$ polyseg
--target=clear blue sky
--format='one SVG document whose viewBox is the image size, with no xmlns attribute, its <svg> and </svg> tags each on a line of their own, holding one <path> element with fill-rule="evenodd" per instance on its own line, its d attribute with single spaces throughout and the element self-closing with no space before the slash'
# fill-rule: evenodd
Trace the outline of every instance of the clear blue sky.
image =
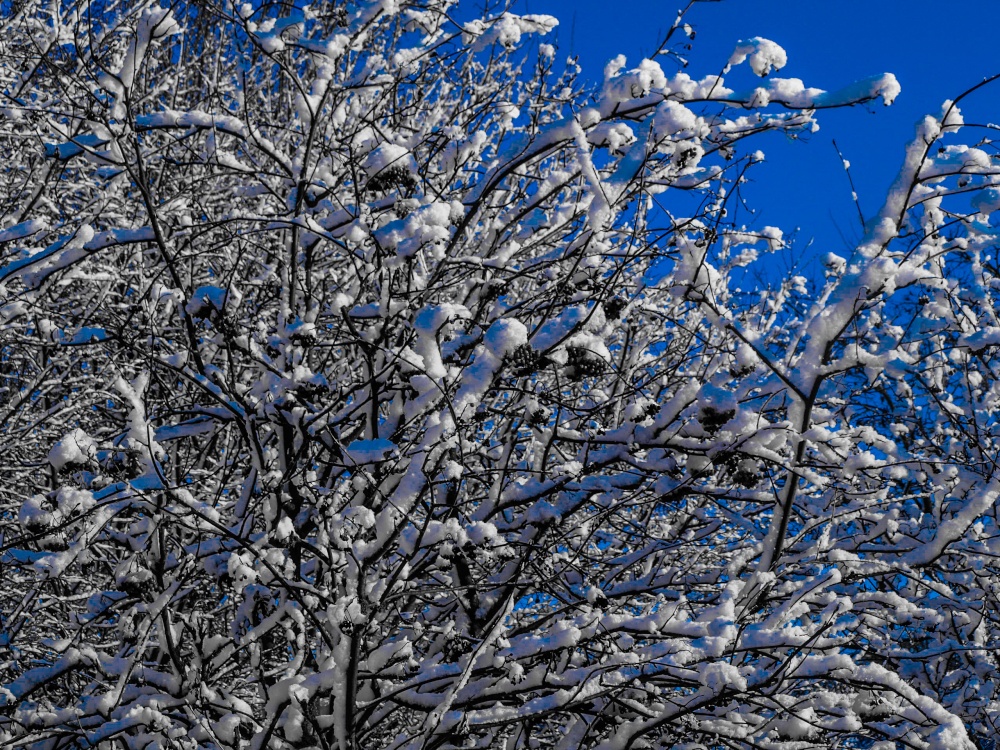
<svg viewBox="0 0 1000 750">
<path fill-rule="evenodd" d="M 790 230 L 800 226 L 800 240 L 816 239 L 811 255 L 845 249 L 842 236 L 855 241 L 861 232 L 848 183 L 830 140 L 834 138 L 848 159 L 866 218 L 876 213 L 900 163 L 905 143 L 912 138 L 915 123 L 926 113 L 939 114 L 941 104 L 988 76 L 1000 72 L 1000 45 L 996 42 L 1000 21 L 1000 3 L 993 0 L 906 1 L 724 0 L 696 4 L 687 18 L 697 31 L 688 71 L 695 77 L 719 71 L 739 39 L 760 35 L 780 43 L 788 53 L 789 63 L 777 76 L 802 78 L 806 85 L 832 90 L 869 75 L 892 71 L 899 79 L 903 91 L 892 108 L 879 104 L 819 114 L 821 129 L 806 142 L 790 142 L 782 136 L 771 136 L 755 144 L 766 152 L 769 163 L 759 166 L 748 194 L 750 204 L 761 210 L 760 221 Z M 561 20 L 555 36 L 561 53 L 579 53 L 586 77 L 599 82 L 605 61 L 623 52 L 632 66 L 652 51 L 684 2 L 656 0 L 518 0 L 517 11 L 552 14 Z M 1000 85 L 999 81 L 970 98 L 965 121 L 1000 122 Z M 751 83 L 747 73 L 741 70 L 740 86 Z M 984 131 L 969 131 L 963 137 L 980 138 Z"/>
</svg>

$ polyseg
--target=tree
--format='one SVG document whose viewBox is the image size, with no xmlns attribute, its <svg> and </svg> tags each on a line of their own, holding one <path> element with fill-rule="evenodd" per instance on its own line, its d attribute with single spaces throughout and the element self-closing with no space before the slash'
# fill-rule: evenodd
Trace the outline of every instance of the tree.
<svg viewBox="0 0 1000 750">
<path fill-rule="evenodd" d="M 24 2 L 3 6 L 4 151 L 0 277 L 3 623 L 0 723 L 4 744 L 43 748 L 633 748 L 970 747 L 992 734 L 996 715 L 997 549 L 997 262 L 989 214 L 1000 206 L 1000 173 L 987 139 L 973 147 L 941 143 L 964 124 L 955 102 L 920 124 L 893 191 L 850 258 L 827 255 L 825 276 L 754 285 L 754 270 L 785 245 L 779 229 L 740 224 L 740 185 L 764 158 L 741 142 L 767 131 L 808 132 L 819 109 L 895 97 L 897 81 L 886 74 L 830 94 L 778 77 L 743 93 L 678 69 L 689 29 L 681 12 L 654 57 L 629 70 L 623 57 L 608 64 L 601 89 L 589 93 L 551 45 L 533 41 L 557 22 L 495 6 L 471 20 L 450 0 L 293 4 Z M 743 41 L 728 62 L 767 76 L 787 61 L 773 41 Z"/>
</svg>

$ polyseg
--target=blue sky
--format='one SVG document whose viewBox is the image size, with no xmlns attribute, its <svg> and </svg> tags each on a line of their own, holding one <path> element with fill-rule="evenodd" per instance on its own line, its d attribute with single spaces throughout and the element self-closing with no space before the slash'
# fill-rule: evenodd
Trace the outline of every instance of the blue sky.
<svg viewBox="0 0 1000 750">
<path fill-rule="evenodd" d="M 696 4 L 687 18 L 697 31 L 688 69 L 693 76 L 719 72 L 738 40 L 759 35 L 776 41 L 788 51 L 789 63 L 778 76 L 801 78 L 809 86 L 833 90 L 858 79 L 883 72 L 895 73 L 903 90 L 893 107 L 875 105 L 819 113 L 821 129 L 806 142 L 790 142 L 783 136 L 770 136 L 757 142 L 769 161 L 757 169 L 747 195 L 751 205 L 760 210 L 758 221 L 791 230 L 800 227 L 799 242 L 815 239 L 810 256 L 841 250 L 860 235 L 860 224 L 844 171 L 830 140 L 835 139 L 850 163 L 865 217 L 876 213 L 900 163 L 906 142 L 912 138 L 915 123 L 926 113 L 940 113 L 941 103 L 1000 70 L 1000 48 L 996 42 L 1000 3 L 993 0 L 906 1 L 724 0 Z M 552 14 L 561 20 L 556 33 L 560 53 L 579 53 L 586 77 L 599 81 L 605 61 L 622 52 L 632 65 L 655 49 L 661 34 L 668 28 L 683 0 L 517 0 L 517 11 Z M 1000 122 L 1000 81 L 973 96 L 964 110 L 967 121 Z M 980 138 L 984 132 L 968 130 L 964 138 Z M 751 83 L 745 69 L 734 80 Z"/>
</svg>

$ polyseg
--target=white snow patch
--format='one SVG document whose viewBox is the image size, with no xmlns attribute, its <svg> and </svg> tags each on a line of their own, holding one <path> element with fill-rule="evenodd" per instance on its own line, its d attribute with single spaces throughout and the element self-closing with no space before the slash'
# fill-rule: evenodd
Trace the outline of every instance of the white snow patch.
<svg viewBox="0 0 1000 750">
<path fill-rule="evenodd" d="M 85 465 L 96 453 L 96 441 L 81 429 L 77 428 L 58 441 L 48 453 L 48 462 L 59 472 L 67 466 Z"/>
<path fill-rule="evenodd" d="M 762 77 L 767 76 L 771 71 L 783 68 L 787 62 L 787 54 L 781 46 L 770 40 L 758 37 L 753 38 L 739 42 L 723 72 L 728 72 L 733 66 L 738 65 L 749 59 L 749 64 L 755 74 Z"/>
</svg>

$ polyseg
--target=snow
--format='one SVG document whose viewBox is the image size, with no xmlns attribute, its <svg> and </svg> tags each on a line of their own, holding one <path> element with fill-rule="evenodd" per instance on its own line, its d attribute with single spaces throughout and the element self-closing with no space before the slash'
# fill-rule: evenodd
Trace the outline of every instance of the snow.
<svg viewBox="0 0 1000 750">
<path fill-rule="evenodd" d="M 575 305 L 564 309 L 555 317 L 541 326 L 532 337 L 532 347 L 540 351 L 546 351 L 564 342 L 567 337 L 588 317 L 589 307 L 585 305 Z"/>
<path fill-rule="evenodd" d="M 91 226 L 80 226 L 74 235 L 62 237 L 42 250 L 28 254 L 10 261 L 0 268 L 0 283 L 16 275 L 21 276 L 29 287 L 35 288 L 45 281 L 52 274 L 69 267 L 86 258 L 91 254 L 110 247 L 151 241 L 156 239 L 151 227 L 143 227 L 135 229 L 116 229 L 95 233 Z"/>
<path fill-rule="evenodd" d="M 520 321 L 510 318 L 495 321 L 490 327 L 484 337 L 484 343 L 487 349 L 494 357 L 501 358 L 514 352 L 517 347 L 528 343 L 528 330 Z"/>
<path fill-rule="evenodd" d="M 170 9 L 159 7 L 147 7 L 142 11 L 123 57 L 117 67 L 99 74 L 98 79 L 101 86 L 112 94 L 115 102 L 112 109 L 115 119 L 124 119 L 125 113 L 124 99 L 126 92 L 132 88 L 137 75 L 141 69 L 152 43 L 182 32 L 182 27 L 173 16 Z"/>
<path fill-rule="evenodd" d="M 477 404 L 490 385 L 494 376 L 503 364 L 503 358 L 528 341 L 527 328 L 518 320 L 511 318 L 494 321 L 483 337 L 483 345 L 477 347 L 472 365 L 465 369 L 458 392 L 455 397 L 455 409 L 457 414 L 463 415 Z"/>
<path fill-rule="evenodd" d="M 122 446 L 135 452 L 138 462 L 138 475 L 130 481 L 137 488 L 158 488 L 162 486 L 160 478 L 163 472 L 157 464 L 165 455 L 165 451 L 154 439 L 154 431 L 147 416 L 143 398 L 149 383 L 149 372 L 138 375 L 130 381 L 120 376 L 114 382 L 115 389 L 129 408 L 127 415 L 127 429 L 119 441 Z"/>
<path fill-rule="evenodd" d="M 973 194 L 970 200 L 971 205 L 977 212 L 986 216 L 1000 209 L 1000 188 L 991 186 L 983 189 Z"/>
<path fill-rule="evenodd" d="M 813 736 L 817 733 L 817 729 L 814 725 L 817 719 L 816 711 L 812 707 L 808 706 L 789 713 L 781 719 L 775 722 L 775 728 L 782 737 L 794 740 L 806 740 Z"/>
<path fill-rule="evenodd" d="M 728 61 L 724 72 L 728 72 L 733 67 L 741 64 L 749 59 L 749 64 L 754 73 L 759 76 L 765 77 L 773 70 L 777 70 L 784 67 L 787 63 L 787 54 L 781 46 L 772 41 L 759 37 L 753 38 L 739 42 Z"/>
<path fill-rule="evenodd" d="M 730 93 L 726 98 L 735 101 L 751 103 L 755 107 L 764 107 L 770 104 L 781 104 L 787 107 L 801 109 L 827 108 L 845 106 L 853 102 L 866 101 L 881 97 L 885 105 L 891 105 L 902 89 L 894 75 L 887 73 L 863 79 L 841 89 L 831 92 L 816 88 L 805 86 L 802 80 L 795 78 L 771 78 L 766 85 L 747 92 Z"/>
<path fill-rule="evenodd" d="M 610 363 L 612 358 L 610 351 L 601 336 L 589 331 L 580 331 L 567 338 L 564 344 L 568 347 L 576 347 L 584 351 L 589 355 Z"/>
<path fill-rule="evenodd" d="M 44 231 L 49 228 L 48 222 L 42 219 L 29 219 L 13 226 L 0 230 L 0 242 L 11 242 L 29 237 L 35 233 Z"/>
<path fill-rule="evenodd" d="M 80 428 L 77 428 L 56 443 L 49 452 L 48 461 L 56 471 L 60 471 L 69 466 L 84 465 L 95 458 L 97 447 L 96 441 Z"/>
<path fill-rule="evenodd" d="M 416 210 L 405 218 L 390 223 L 373 233 L 380 245 L 386 248 L 394 249 L 400 258 L 411 258 L 419 251 L 429 246 L 433 246 L 446 240 L 451 236 L 451 205 L 439 202 L 433 202 Z"/>
<path fill-rule="evenodd" d="M 417 333 L 417 339 L 413 346 L 414 351 L 419 359 L 413 364 L 418 370 L 422 368 L 423 372 L 410 380 L 420 393 L 432 393 L 438 390 L 437 383 L 448 375 L 448 371 L 442 359 L 442 354 L 438 341 L 438 334 L 443 327 L 456 318 L 470 318 L 472 313 L 464 306 L 452 303 L 428 306 L 421 309 L 414 319 L 414 327 Z"/>
<path fill-rule="evenodd" d="M 605 82 L 600 97 L 602 104 L 602 113 L 607 112 L 610 105 L 648 96 L 652 91 L 661 91 L 667 89 L 667 80 L 658 62 L 646 59 L 642 60 L 636 68 L 620 73 L 626 62 L 625 57 L 620 55 L 605 68 Z"/>
<path fill-rule="evenodd" d="M 225 311 L 227 306 L 237 306 L 242 298 L 242 294 L 233 287 L 226 288 L 213 285 L 204 285 L 197 288 L 192 294 L 185 306 L 186 313 L 192 317 L 207 317 L 212 314 Z"/>
<path fill-rule="evenodd" d="M 589 131 L 586 135 L 587 141 L 593 145 L 605 147 L 613 152 L 617 152 L 623 147 L 635 143 L 636 137 L 631 126 L 626 123 L 600 123 Z"/>
<path fill-rule="evenodd" d="M 173 17 L 170 8 L 152 7 L 144 10 L 140 17 L 136 31 L 121 67 L 117 75 L 125 88 L 130 88 L 146 54 L 149 44 L 154 40 L 158 40 L 168 36 L 181 33 L 181 27 Z"/>
<path fill-rule="evenodd" d="M 880 96 L 886 106 L 890 106 L 901 92 L 901 87 L 893 73 L 884 73 L 857 81 L 853 84 L 833 92 L 820 94 L 812 100 L 812 105 L 818 107 L 833 107 L 842 106 L 855 101 L 870 100 Z"/>
<path fill-rule="evenodd" d="M 34 495 L 23 502 L 18 511 L 18 521 L 22 527 L 30 531 L 43 527 L 48 527 L 54 525 L 55 520 L 51 511 L 45 508 L 46 502 L 46 498 L 41 495 Z"/>
<path fill-rule="evenodd" d="M 508 11 L 491 20 L 477 19 L 466 23 L 463 28 L 463 42 L 476 50 L 480 50 L 494 43 L 509 48 L 515 47 L 521 43 L 522 35 L 531 33 L 546 34 L 558 26 L 558 20 L 552 16 L 537 14 L 516 15 Z"/>
<path fill-rule="evenodd" d="M 110 743 L 114 732 L 143 746 L 315 745 L 317 728 L 336 746 L 359 742 L 411 750 L 452 741 L 491 748 L 537 724 L 553 749 L 642 747 L 676 725 L 745 746 L 826 746 L 843 734 L 886 731 L 916 747 L 969 747 L 964 728 L 989 717 L 997 626 L 983 614 L 999 549 L 995 349 L 1000 340 L 995 227 L 1000 171 L 988 142 L 961 142 L 963 115 L 951 102 L 920 124 L 892 189 L 856 244 L 812 248 L 822 263 L 802 263 L 782 233 L 744 210 L 739 182 L 769 168 L 755 146 L 764 132 L 809 133 L 821 108 L 896 97 L 899 83 L 886 73 L 829 92 L 778 74 L 788 55 L 766 38 L 743 41 L 726 65 L 765 77 L 745 90 L 672 59 L 610 61 L 601 88 L 585 101 L 574 94 L 575 61 L 555 66 L 555 44 L 509 50 L 556 26 L 548 16 L 454 14 L 451 0 L 367 0 L 281 9 L 246 3 L 211 27 L 255 49 L 210 44 L 219 74 L 205 76 L 195 50 L 205 30 L 157 4 L 121 5 L 122 21 L 106 28 L 35 14 L 38 49 L 90 39 L 108 54 L 73 58 L 73 77 L 4 57 L 10 86 L 40 79 L 30 129 L 49 161 L 10 163 L 22 177 L 0 234 L 0 315 L 6 344 L 0 385 L 11 527 L 3 538 L 8 601 L 0 647 L 28 671 L 0 686 L 10 723 L 37 744 Z M 680 45 L 696 41 L 683 13 L 668 17 Z M 26 117 L 0 122 L 21 143 Z"/>
<path fill-rule="evenodd" d="M 370 179 L 383 171 L 393 167 L 403 168 L 408 174 L 416 175 L 416 163 L 411 153 L 405 147 L 390 143 L 383 143 L 371 151 L 366 157 L 362 166 Z"/>
<path fill-rule="evenodd" d="M 822 261 L 824 266 L 829 269 L 832 273 L 842 273 L 846 268 L 847 262 L 845 258 L 832 252 L 828 252 L 823 257 Z"/>
<path fill-rule="evenodd" d="M 239 118 L 226 115 L 209 113 L 197 110 L 180 111 L 171 109 L 165 109 L 155 113 L 139 115 L 136 119 L 136 125 L 141 130 L 149 130 L 179 128 L 190 129 L 207 129 L 229 134 L 243 138 L 249 134 L 248 128 Z"/>
<path fill-rule="evenodd" d="M 695 113 L 683 104 L 671 100 L 667 100 L 657 106 L 653 118 L 652 130 L 656 138 L 681 135 L 696 135 L 699 123 L 699 119 Z"/>
<path fill-rule="evenodd" d="M 1000 479 L 995 479 L 985 486 L 977 489 L 955 515 L 941 523 L 932 539 L 904 554 L 902 558 L 907 564 L 914 567 L 928 564 L 944 553 L 948 546 L 961 538 L 979 517 L 994 507 L 1000 495 Z"/>
</svg>

